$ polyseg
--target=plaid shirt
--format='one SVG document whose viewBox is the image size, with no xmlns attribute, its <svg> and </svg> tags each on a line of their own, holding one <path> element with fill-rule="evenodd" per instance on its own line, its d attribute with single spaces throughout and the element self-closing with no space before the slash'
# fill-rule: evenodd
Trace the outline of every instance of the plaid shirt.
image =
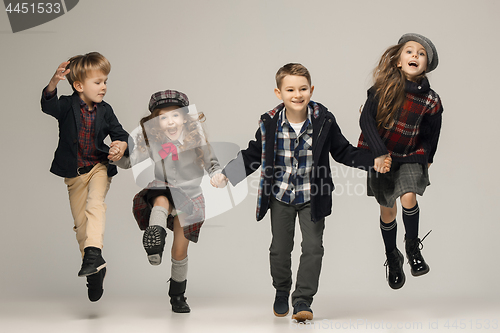
<svg viewBox="0 0 500 333">
<path fill-rule="evenodd" d="M 272 189 L 274 197 L 282 202 L 289 204 L 300 204 L 310 201 L 310 188 L 311 190 L 310 176 L 313 162 L 312 145 L 312 137 L 313 131 L 311 117 L 312 109 L 308 106 L 308 116 L 303 125 L 298 135 L 292 127 L 286 117 L 285 109 L 279 114 L 279 118 L 277 130 L 277 134 L 275 166 L 275 176 Z"/>
<path fill-rule="evenodd" d="M 390 153 L 394 161 L 405 163 L 418 163 L 425 164 L 433 162 L 433 157 L 436 151 L 441 125 L 443 108 L 439 96 L 431 88 L 426 78 L 419 84 L 407 80 L 405 90 L 405 102 L 396 115 L 394 125 L 389 129 L 377 129 L 375 119 L 377 111 L 378 99 L 374 96 L 375 92 L 373 88 L 368 91 L 369 96 L 362 113 L 360 120 L 362 132 L 358 142 L 358 147 L 372 150 L 374 157 L 376 157 Z"/>
<path fill-rule="evenodd" d="M 95 121 L 97 105 L 94 103 L 93 109 L 89 111 L 87 104 L 82 100 L 80 100 L 80 119 L 82 125 L 78 133 L 78 162 L 77 164 L 78 168 L 96 164 L 107 160 L 107 158 L 104 154 L 97 152 L 95 144 Z M 53 97 L 57 94 L 57 88 L 51 92 L 44 90 L 44 96 L 47 100 Z"/>
<path fill-rule="evenodd" d="M 78 168 L 91 165 L 94 165 L 107 159 L 108 158 L 96 150 L 95 141 L 95 121 L 97 106 L 95 102 L 92 110 L 90 110 L 85 102 L 81 99 L 80 104 L 81 109 L 80 116 L 81 123 L 82 125 L 78 133 Z"/>
</svg>

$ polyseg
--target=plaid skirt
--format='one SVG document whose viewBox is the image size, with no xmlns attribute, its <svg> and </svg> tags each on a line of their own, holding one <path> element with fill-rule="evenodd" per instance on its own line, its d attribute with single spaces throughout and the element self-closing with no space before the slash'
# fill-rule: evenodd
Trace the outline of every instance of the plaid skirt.
<svg viewBox="0 0 500 333">
<path fill-rule="evenodd" d="M 161 181 L 153 180 L 147 187 L 136 194 L 133 199 L 133 214 L 138 224 L 140 230 L 144 230 L 149 226 L 149 222 L 152 206 L 148 199 L 148 192 L 162 190 L 170 192 L 167 196 L 179 214 L 179 220 L 184 231 L 185 238 L 195 243 L 198 241 L 200 230 L 205 218 L 205 203 L 203 194 L 191 199 L 182 189 Z M 167 219 L 167 228 L 173 231 L 174 217 L 170 214 Z"/>
<path fill-rule="evenodd" d="M 379 204 L 386 207 L 393 208 L 397 198 L 408 192 L 415 193 L 422 196 L 427 186 L 430 185 L 427 166 L 417 163 L 403 163 L 393 162 L 391 169 L 388 173 L 383 174 L 375 172 L 368 172 L 367 181 L 367 192 L 368 196 L 374 196 Z"/>
</svg>

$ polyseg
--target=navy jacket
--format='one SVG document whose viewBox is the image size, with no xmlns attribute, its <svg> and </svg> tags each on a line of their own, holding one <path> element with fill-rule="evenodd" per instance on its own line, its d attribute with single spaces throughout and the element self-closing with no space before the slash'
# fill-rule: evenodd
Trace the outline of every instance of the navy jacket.
<svg viewBox="0 0 500 333">
<path fill-rule="evenodd" d="M 342 134 L 333 114 L 322 105 L 311 101 L 309 105 L 314 109 L 312 120 L 313 130 L 313 141 L 312 145 L 313 155 L 313 167 L 311 173 L 311 219 L 314 223 L 331 214 L 332 208 L 332 194 L 334 187 L 331 175 L 329 155 L 330 155 L 338 162 L 350 166 L 366 170 L 373 165 L 373 157 L 369 151 L 352 146 Z M 279 117 L 277 113 L 282 112 L 284 105 L 280 104 L 274 109 L 262 115 L 259 124 L 260 126 L 256 133 L 255 140 L 249 141 L 248 148 L 239 152 L 237 158 L 228 163 L 223 172 L 228 178 L 231 184 L 235 185 L 261 167 L 261 173 L 257 206 L 256 217 L 258 221 L 264 217 L 269 207 L 274 175 L 276 131 Z"/>
<path fill-rule="evenodd" d="M 78 176 L 77 171 L 77 165 L 78 133 L 81 126 L 80 113 L 80 97 L 76 92 L 69 96 L 63 96 L 57 97 L 57 93 L 54 97 L 47 99 L 45 98 L 42 91 L 41 106 L 43 112 L 52 116 L 58 120 L 59 130 L 59 141 L 50 170 L 53 173 L 61 177 L 70 178 Z M 128 142 L 128 134 L 122 127 L 114 113 L 110 105 L 103 101 L 97 105 L 95 124 L 95 144 L 98 151 L 109 154 L 109 147 L 104 143 L 104 139 L 109 135 L 112 141 L 118 140 Z M 115 165 L 108 164 L 107 171 L 109 178 L 117 174 L 117 169 Z"/>
</svg>

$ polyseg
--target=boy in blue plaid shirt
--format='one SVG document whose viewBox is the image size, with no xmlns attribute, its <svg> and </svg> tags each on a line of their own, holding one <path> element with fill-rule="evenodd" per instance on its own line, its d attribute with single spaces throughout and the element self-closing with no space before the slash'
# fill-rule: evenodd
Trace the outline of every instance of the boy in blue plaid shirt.
<svg viewBox="0 0 500 333">
<path fill-rule="evenodd" d="M 352 146 L 343 135 L 332 114 L 322 105 L 310 100 L 314 89 L 308 70 L 302 64 L 290 63 L 279 69 L 276 75 L 277 87 L 274 92 L 283 103 L 261 116 L 255 140 L 249 142 L 248 148 L 239 152 L 237 158 L 228 163 L 223 172 L 234 186 L 261 166 L 261 172 L 257 208 L 257 220 L 261 220 L 270 208 L 271 215 L 272 242 L 270 248 L 270 259 L 271 273 L 276 291 L 273 313 L 280 318 L 286 316 L 289 311 L 288 299 L 292 284 L 291 259 L 295 227 L 295 219 L 298 214 L 302 238 L 302 252 L 298 269 L 295 290 L 292 294 L 293 318 L 299 321 L 311 320 L 313 316 L 310 306 L 317 291 L 324 249 L 322 243 L 325 217 L 331 214 L 333 185 L 329 162 L 329 154 L 338 162 L 366 170 L 374 165 L 372 155 Z M 376 171 L 387 172 L 390 166 L 390 159 L 387 159 L 383 169 Z"/>
</svg>

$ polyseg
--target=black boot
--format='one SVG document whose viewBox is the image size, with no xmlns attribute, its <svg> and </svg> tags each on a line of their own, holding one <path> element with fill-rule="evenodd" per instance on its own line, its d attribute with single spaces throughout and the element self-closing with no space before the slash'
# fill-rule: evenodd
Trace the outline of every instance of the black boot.
<svg viewBox="0 0 500 333">
<path fill-rule="evenodd" d="M 186 289 L 187 279 L 182 282 L 177 282 L 171 279 L 170 280 L 170 286 L 168 295 L 170 296 L 170 302 L 172 306 L 172 311 L 178 313 L 190 313 L 190 308 L 186 301 L 187 298 L 184 295 Z"/>
<path fill-rule="evenodd" d="M 404 257 L 400 251 L 396 248 L 391 252 L 386 254 L 387 259 L 384 265 L 387 267 L 386 273 L 386 277 L 388 281 L 389 286 L 393 289 L 399 289 L 404 285 L 405 281 L 405 275 L 403 271 L 403 267 Z"/>
<path fill-rule="evenodd" d="M 418 238 L 413 239 L 405 239 L 405 248 L 408 261 L 411 268 L 411 274 L 414 276 L 420 276 L 425 274 L 429 272 L 430 268 L 429 267 L 422 256 L 420 250 L 423 249 L 422 241 Z"/>
<path fill-rule="evenodd" d="M 159 265 L 161 262 L 166 240 L 165 240 L 167 235 L 166 231 L 163 227 L 156 225 L 151 225 L 153 226 L 148 226 L 143 235 L 143 246 L 148 255 L 148 259 L 151 265 Z"/>
</svg>

